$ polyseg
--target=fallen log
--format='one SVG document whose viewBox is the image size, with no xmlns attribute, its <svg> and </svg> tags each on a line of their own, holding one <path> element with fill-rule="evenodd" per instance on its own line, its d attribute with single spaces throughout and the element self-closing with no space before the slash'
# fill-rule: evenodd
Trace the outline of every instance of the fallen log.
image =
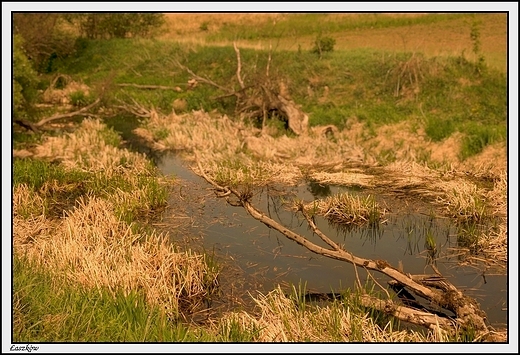
<svg viewBox="0 0 520 355">
<path fill-rule="evenodd" d="M 299 211 L 304 217 L 312 230 L 329 247 L 323 247 L 312 242 L 272 219 L 252 205 L 251 200 L 252 195 L 251 191 L 241 192 L 234 188 L 219 185 L 206 174 L 196 154 L 195 153 L 198 168 L 195 172 L 213 186 L 218 197 L 225 198 L 230 205 L 243 207 L 250 215 L 270 228 L 277 230 L 289 239 L 294 241 L 314 253 L 338 260 L 350 263 L 358 267 L 384 274 L 393 280 L 394 285 L 398 285 L 438 306 L 455 314 L 454 320 L 448 317 L 441 317 L 434 313 L 396 304 L 390 299 L 383 300 L 363 294 L 363 302 L 368 306 L 414 324 L 432 329 L 440 328 L 448 332 L 452 332 L 459 328 L 475 330 L 480 338 L 484 338 L 490 332 L 486 324 L 486 315 L 480 308 L 476 301 L 465 295 L 445 278 L 434 268 L 436 275 L 419 275 L 415 276 L 407 274 L 392 266 L 386 260 L 374 260 L 357 257 L 340 245 L 329 238 L 317 227 L 312 218 L 305 210 L 302 202 L 299 207 Z"/>
</svg>

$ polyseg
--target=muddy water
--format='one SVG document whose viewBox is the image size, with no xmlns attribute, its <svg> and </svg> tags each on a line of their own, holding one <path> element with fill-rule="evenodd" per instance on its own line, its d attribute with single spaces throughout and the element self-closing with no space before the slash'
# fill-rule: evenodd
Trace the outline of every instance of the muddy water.
<svg viewBox="0 0 520 355">
<path fill-rule="evenodd" d="M 252 218 L 242 208 L 229 206 L 223 199 L 217 199 L 206 182 L 184 166 L 180 159 L 173 155 L 167 155 L 158 160 L 158 167 L 166 175 L 173 175 L 179 179 L 179 187 L 170 197 L 170 205 L 174 206 L 176 213 L 167 210 L 163 219 L 166 225 L 187 225 L 188 229 L 171 228 L 170 233 L 173 239 L 191 242 L 192 246 L 201 245 L 207 251 L 213 251 L 219 259 L 228 262 L 223 271 L 223 282 L 227 292 L 240 297 L 250 292 L 254 295 L 256 291 L 268 292 L 278 285 L 286 286 L 304 284 L 309 292 L 332 292 L 354 287 L 356 275 L 352 265 L 315 254 Z M 372 227 L 345 229 L 329 223 L 321 217 L 316 219 L 318 227 L 330 237 L 340 243 L 355 255 L 365 258 L 386 260 L 396 267 L 401 264 L 404 271 L 414 274 L 434 274 L 429 265 L 433 261 L 438 268 L 454 285 L 479 301 L 483 310 L 487 313 L 490 324 L 496 327 L 504 326 L 507 322 L 507 276 L 478 265 L 460 266 L 455 226 L 451 225 L 448 219 L 433 217 L 400 201 L 393 200 L 388 196 L 377 195 L 376 200 L 391 210 L 386 216 L 387 221 L 376 228 Z M 283 207 L 280 196 L 284 193 L 286 199 L 292 196 L 309 201 L 342 191 L 363 194 L 360 190 L 334 186 L 321 186 L 312 182 L 298 187 L 266 188 L 258 191 L 253 198 L 254 205 L 279 222 L 315 242 L 321 244 L 318 238 L 310 231 L 305 222 Z M 437 250 L 434 255 L 424 246 L 427 233 L 434 236 Z M 386 285 L 387 277 L 371 273 L 381 285 Z M 362 283 L 370 279 L 365 271 L 357 270 Z"/>
</svg>

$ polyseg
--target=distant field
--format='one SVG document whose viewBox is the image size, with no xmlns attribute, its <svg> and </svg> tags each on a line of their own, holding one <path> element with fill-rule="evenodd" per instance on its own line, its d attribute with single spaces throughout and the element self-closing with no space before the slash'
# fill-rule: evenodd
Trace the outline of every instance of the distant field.
<svg viewBox="0 0 520 355">
<path fill-rule="evenodd" d="M 489 14 L 306 14 L 249 14 L 245 13 L 235 14 L 188 14 L 176 13 L 167 15 L 167 24 L 161 38 L 201 43 L 226 44 L 236 38 L 242 47 L 268 48 L 271 43 L 276 49 L 287 49 L 294 50 L 311 48 L 316 37 L 320 31 L 325 35 L 332 37 L 336 40 L 336 50 L 345 50 L 359 48 L 370 48 L 395 51 L 421 52 L 428 56 L 460 55 L 463 51 L 467 58 L 473 59 L 472 42 L 470 36 L 471 26 L 474 21 L 479 22 L 481 51 L 485 57 L 487 64 L 504 72 L 507 68 L 507 13 Z"/>
</svg>

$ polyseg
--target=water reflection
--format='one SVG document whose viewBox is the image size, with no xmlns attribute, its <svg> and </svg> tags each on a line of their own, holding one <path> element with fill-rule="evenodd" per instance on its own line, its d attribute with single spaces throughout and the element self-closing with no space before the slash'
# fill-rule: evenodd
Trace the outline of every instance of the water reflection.
<svg viewBox="0 0 520 355">
<path fill-rule="evenodd" d="M 308 184 L 308 189 L 313 196 L 313 197 L 317 198 L 321 198 L 329 196 L 331 194 L 331 190 L 330 186 L 326 184 L 322 184 L 318 182 L 312 181 L 311 180 Z"/>
<path fill-rule="evenodd" d="M 412 212 L 388 214 L 386 223 L 370 227 L 351 227 L 330 223 L 323 217 L 315 216 L 316 224 L 325 234 L 354 254 L 366 259 L 384 259 L 394 266 L 402 265 L 403 271 L 415 274 L 433 273 L 428 265 L 434 263 L 451 282 L 471 296 L 477 297 L 491 322 L 506 322 L 507 313 L 501 310 L 507 301 L 507 277 L 503 275 L 487 275 L 484 283 L 481 269 L 457 266 L 461 255 L 456 251 L 459 243 L 460 226 L 453 225 L 447 218 L 437 218 L 432 215 Z M 234 264 L 246 274 L 262 279 L 253 286 L 259 291 L 268 292 L 278 284 L 291 284 L 306 283 L 310 292 L 331 292 L 353 287 L 356 277 L 352 265 L 315 254 L 249 216 L 242 208 L 232 207 L 208 192 L 198 208 L 192 211 L 196 223 L 192 233 L 203 236 L 201 242 L 206 250 L 212 250 L 218 245 L 217 252 L 232 259 Z M 291 187 L 271 186 L 256 190 L 252 200 L 256 207 L 281 224 L 317 244 L 327 247 L 310 229 L 303 218 L 289 210 L 287 203 L 295 198 L 309 202 L 317 198 L 323 198 L 333 193 L 352 191 L 346 187 L 328 186 L 310 183 L 306 185 Z M 183 166 L 181 161 L 173 156 L 160 162 L 158 167 L 165 173 L 173 173 L 182 178 L 194 182 L 204 190 L 208 187 L 205 182 Z M 386 276 L 374 275 L 381 284 L 386 284 Z M 359 273 L 362 283 L 369 279 L 362 269 Z M 351 193 L 364 194 L 359 189 Z"/>
</svg>

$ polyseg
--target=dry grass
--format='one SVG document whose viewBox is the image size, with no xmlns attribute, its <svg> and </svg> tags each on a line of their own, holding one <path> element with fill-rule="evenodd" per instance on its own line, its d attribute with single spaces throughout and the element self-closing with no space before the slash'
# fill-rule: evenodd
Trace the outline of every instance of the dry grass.
<svg viewBox="0 0 520 355">
<path fill-rule="evenodd" d="M 135 173 L 141 173 L 149 169 L 150 164 L 144 155 L 131 152 L 127 150 L 117 148 L 119 141 L 119 136 L 115 133 L 108 130 L 106 126 L 100 120 L 84 119 L 76 131 L 59 137 L 48 137 L 43 144 L 37 146 L 34 157 L 40 159 L 51 159 L 60 161 L 65 168 L 81 169 L 93 172 L 102 172 L 109 177 L 122 172 Z"/>
<path fill-rule="evenodd" d="M 507 208 L 508 186 L 508 181 L 506 171 L 502 171 L 498 177 L 496 177 L 493 185 L 493 189 L 487 193 L 487 199 L 492 207 L 493 209 L 493 214 L 503 218 L 507 218 Z"/>
<path fill-rule="evenodd" d="M 209 270 L 202 255 L 196 255 L 189 251 L 183 252 L 176 251 L 166 235 L 140 232 L 117 217 L 121 209 L 138 208 L 145 211 L 151 208 L 149 199 L 156 196 L 155 186 L 143 182 L 140 177 L 154 174 L 145 156 L 116 148 L 120 137 L 97 120 L 85 120 L 75 132 L 59 137 L 50 137 L 35 149 L 37 158 L 57 158 L 65 168 L 82 169 L 91 173 L 102 182 L 112 177 L 133 187 L 124 191 L 116 186 L 102 186 L 104 198 L 91 195 L 81 197 L 75 201 L 75 207 L 58 220 L 49 218 L 45 215 L 46 191 L 61 191 L 68 186 L 58 186 L 56 181 L 48 182 L 36 193 L 23 184 L 13 188 L 13 238 L 14 252 L 19 255 L 25 255 L 32 261 L 66 281 L 92 288 L 106 288 L 115 294 L 122 289 L 126 293 L 137 290 L 143 290 L 149 302 L 159 305 L 173 315 L 196 308 L 207 295 L 216 275 L 213 271 Z"/>
<path fill-rule="evenodd" d="M 486 205 L 485 192 L 473 183 L 462 180 L 456 180 L 452 181 L 441 181 L 434 184 L 432 189 L 439 191 L 443 191 L 442 195 L 437 197 L 439 203 L 443 204 L 445 207 L 448 215 L 458 220 L 465 221 L 479 221 L 488 216 L 488 212 L 486 210 Z"/>
<path fill-rule="evenodd" d="M 242 122 L 232 121 L 226 116 L 213 117 L 209 114 L 201 111 L 196 111 L 190 114 L 180 115 L 172 114 L 168 116 L 161 116 L 155 112 L 145 127 L 137 130 L 136 133 L 149 140 L 153 139 L 153 132 L 163 129 L 169 132 L 166 138 L 151 142 L 158 149 L 166 149 L 187 152 L 186 157 L 189 161 L 194 159 L 194 152 L 198 152 L 201 162 L 210 164 L 221 162 L 242 161 L 243 165 L 251 165 L 253 161 L 268 161 L 273 164 L 291 161 L 290 165 L 306 170 L 317 167 L 322 168 L 340 169 L 346 163 L 361 163 L 365 162 L 362 149 L 340 136 L 335 143 L 324 136 L 313 133 L 292 138 L 286 136 L 274 137 L 263 133 L 259 130 L 248 127 Z M 271 170 L 277 171 L 279 167 L 275 167 Z"/>
<path fill-rule="evenodd" d="M 317 306 L 313 307 L 307 306 L 303 309 L 299 309 L 293 300 L 285 296 L 282 290 L 278 287 L 266 295 L 260 294 L 254 298 L 257 311 L 256 315 L 244 312 L 228 313 L 216 326 L 232 322 L 238 323 L 241 329 L 249 331 L 258 331 L 256 342 L 402 342 L 406 341 L 417 342 L 446 341 L 446 339 L 439 339 L 435 334 L 431 333 L 427 336 L 411 331 L 394 331 L 389 324 L 383 329 L 376 324 L 368 314 L 362 315 L 351 312 L 349 307 L 339 303 L 328 305 L 324 307 Z"/>
<path fill-rule="evenodd" d="M 273 163 L 266 161 L 257 161 L 244 157 L 238 162 L 220 162 L 219 164 L 211 163 L 206 163 L 205 167 L 209 167 L 210 171 L 217 183 L 236 186 L 245 185 L 252 187 L 260 187 L 265 186 L 274 182 L 289 185 L 296 185 L 303 177 L 301 171 L 297 167 L 279 163 Z"/>
<path fill-rule="evenodd" d="M 13 246 L 16 254 L 26 256 L 30 260 L 68 282 L 77 283 L 90 288 L 106 288 L 114 292 L 121 290 L 127 293 L 133 290 L 143 290 L 151 303 L 159 305 L 171 314 L 177 315 L 178 311 L 195 308 L 207 293 L 208 272 L 202 255 L 195 255 L 189 252 L 177 252 L 164 235 L 145 235 L 134 232 L 131 227 L 119 220 L 114 213 L 114 204 L 94 197 L 80 200 L 78 206 L 60 221 L 52 221 L 40 216 L 30 219 L 25 219 L 17 217 L 17 210 L 24 207 L 19 203 L 15 207 Z M 17 193 L 14 199 L 19 200 Z"/>
<path fill-rule="evenodd" d="M 316 213 L 323 216 L 332 222 L 344 225 L 352 225 L 377 224 L 384 217 L 386 210 L 380 207 L 373 197 L 369 195 L 365 197 L 351 195 L 347 193 L 342 193 L 330 196 L 323 200 L 318 200 L 306 205 L 305 209 Z"/>
<path fill-rule="evenodd" d="M 245 24 L 253 26 L 271 21 L 276 21 L 288 15 L 287 14 L 267 13 L 263 14 L 259 13 L 252 14 L 244 13 L 166 13 L 166 30 L 161 38 L 185 38 L 190 35 L 194 37 L 203 37 L 204 33 L 201 29 L 201 24 L 207 24 L 208 31 L 215 32 L 225 25 L 231 23 L 245 25 Z"/>
<path fill-rule="evenodd" d="M 356 171 L 345 171 L 334 173 L 319 171 L 313 172 L 309 175 L 310 180 L 316 181 L 322 184 L 327 184 L 345 186 L 358 186 L 367 188 L 375 185 L 374 181 L 374 176 L 366 174 Z"/>
</svg>

